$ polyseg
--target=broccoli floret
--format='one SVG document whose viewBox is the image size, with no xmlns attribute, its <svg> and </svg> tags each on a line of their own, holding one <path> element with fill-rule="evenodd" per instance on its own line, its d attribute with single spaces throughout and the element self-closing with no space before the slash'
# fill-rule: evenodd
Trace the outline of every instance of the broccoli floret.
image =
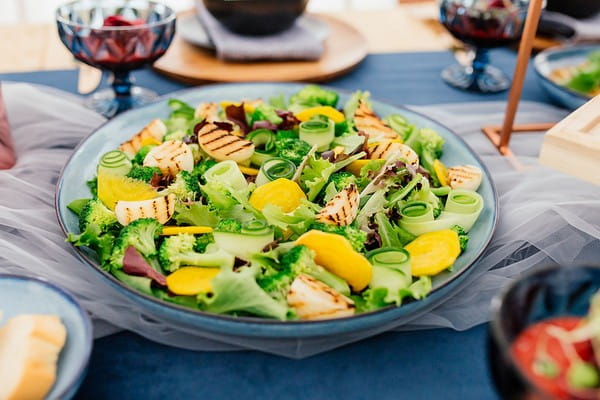
<svg viewBox="0 0 600 400">
<path fill-rule="evenodd" d="M 307 85 L 301 90 L 297 93 L 291 96 L 290 103 L 299 103 L 320 105 L 329 106 L 335 107 L 339 99 L 339 95 L 335 92 L 321 87 L 317 85 Z"/>
<path fill-rule="evenodd" d="M 259 286 L 275 299 L 285 299 L 293 280 L 300 274 L 305 274 L 309 275 L 346 295 L 350 293 L 348 285 L 344 280 L 329 272 L 314 262 L 315 252 L 304 245 L 295 246 L 282 256 L 278 272 L 265 275 L 257 281 Z"/>
<path fill-rule="evenodd" d="M 218 163 L 216 161 L 212 159 L 206 159 L 201 161 L 194 167 L 194 168 L 191 173 L 191 175 L 195 176 L 202 184 L 206 183 L 203 177 L 204 173 L 209 169 Z"/>
<path fill-rule="evenodd" d="M 469 239 L 468 235 L 462 227 L 458 225 L 453 225 L 450 229 L 458 233 L 461 252 L 461 253 L 465 251 L 467 247 Z"/>
<path fill-rule="evenodd" d="M 156 219 L 150 218 L 142 218 L 134 221 L 122 229 L 115 242 L 111 257 L 111 264 L 113 269 L 122 269 L 123 265 L 123 259 L 126 249 L 130 246 L 135 247 L 145 258 L 149 258 L 155 256 L 157 252 L 155 240 L 162 230 L 162 225 Z"/>
<path fill-rule="evenodd" d="M 162 172 L 156 167 L 145 167 L 147 166 L 134 165 L 127 175 L 127 177 L 149 183 L 155 175 L 162 176 Z"/>
<path fill-rule="evenodd" d="M 79 218 L 79 227 L 81 232 L 85 231 L 89 224 L 94 224 L 103 232 L 107 232 L 117 224 L 117 219 L 115 213 L 109 209 L 98 199 L 92 199 L 87 202 L 82 209 Z"/>
<path fill-rule="evenodd" d="M 288 138 L 288 139 L 275 140 L 275 145 L 277 156 L 287 159 L 293 162 L 294 164 L 299 165 L 307 154 L 311 149 L 311 146 L 306 142 L 302 140 Z"/>
<path fill-rule="evenodd" d="M 145 145 L 140 148 L 132 160 L 133 165 L 142 165 L 144 160 L 146 156 L 155 146 L 156 145 Z"/>
<path fill-rule="evenodd" d="M 285 269 L 272 274 L 268 275 L 258 279 L 257 282 L 260 287 L 273 298 L 279 300 L 285 300 L 290 287 L 295 277 L 294 273 L 289 269 Z"/>
<path fill-rule="evenodd" d="M 278 130 L 275 136 L 275 140 L 290 139 L 297 139 L 299 138 L 299 134 L 298 130 Z"/>
<path fill-rule="evenodd" d="M 99 226 L 91 222 L 79 235 L 77 235 L 70 233 L 66 240 L 72 243 L 76 246 L 86 246 L 94 250 L 98 254 L 101 264 L 104 268 L 109 264 L 115 239 L 114 235 L 111 233 L 103 233 Z"/>
<path fill-rule="evenodd" d="M 196 239 L 193 234 L 177 234 L 179 235 L 170 236 L 165 239 L 162 244 L 159 251 L 159 260 L 161 265 L 165 270 L 173 272 L 178 269 L 183 265 L 191 266 L 212 267 L 218 268 L 223 267 L 231 268 L 234 264 L 234 256 L 220 249 L 215 245 L 211 244 L 206 247 L 206 252 L 202 253 L 195 251 Z"/>
<path fill-rule="evenodd" d="M 326 270 L 322 267 L 316 264 L 314 260 L 315 252 L 307 247 L 302 245 L 295 246 L 281 257 L 281 265 L 284 270 L 289 270 L 294 277 L 300 274 L 307 274 L 335 289 L 344 294 L 349 294 L 350 290 L 347 283 L 339 277 Z"/>
<path fill-rule="evenodd" d="M 213 229 L 218 232 L 223 232 L 240 233 L 242 228 L 242 224 L 236 220 L 231 218 L 227 218 L 229 219 L 222 219 L 217 225 L 217 226 Z"/>
<path fill-rule="evenodd" d="M 361 252 L 365 252 L 365 243 L 367 239 L 367 233 L 351 225 L 343 226 L 334 225 L 316 222 L 311 224 L 309 229 L 314 229 L 319 230 L 325 232 L 337 234 L 345 237 L 350 243 L 355 251 Z"/>
<path fill-rule="evenodd" d="M 337 172 L 331 175 L 329 181 L 335 184 L 336 191 L 340 191 L 347 187 L 351 184 L 357 184 L 356 176 L 349 172 L 345 171 L 340 171 L 342 172 Z"/>
<path fill-rule="evenodd" d="M 195 241 L 194 248 L 193 246 L 194 251 L 201 253 L 205 252 L 209 244 L 214 243 L 214 238 L 212 234 L 204 234 L 199 236 L 198 236 Z"/>
<path fill-rule="evenodd" d="M 178 173 L 176 177 L 174 182 L 170 184 L 167 188 L 168 192 L 174 194 L 178 201 L 194 201 L 200 191 L 199 183 L 197 178 L 188 171 L 183 170 Z"/>
<path fill-rule="evenodd" d="M 251 119 L 252 123 L 259 121 L 268 121 L 274 124 L 274 125 L 278 125 L 282 123 L 283 119 L 277 114 L 275 108 L 270 105 L 266 103 L 262 103 L 257 105 L 251 115 Z"/>
<path fill-rule="evenodd" d="M 97 181 L 97 176 L 96 176 L 90 180 L 86 181 L 86 185 L 87 185 L 90 191 L 94 198 L 97 198 L 98 194 L 97 191 L 98 186 Z"/>
</svg>

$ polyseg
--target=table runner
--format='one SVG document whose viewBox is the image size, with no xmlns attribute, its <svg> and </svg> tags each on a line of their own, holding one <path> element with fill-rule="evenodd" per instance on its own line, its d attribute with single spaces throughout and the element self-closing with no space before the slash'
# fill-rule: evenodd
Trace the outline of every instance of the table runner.
<svg viewBox="0 0 600 400">
<path fill-rule="evenodd" d="M 19 161 L 15 169 L 0 174 L 2 193 L 0 200 L 0 268 L 6 271 L 23 272 L 24 267 L 30 272 L 44 276 L 74 291 L 94 317 L 97 338 L 116 329 L 104 322 L 109 321 L 118 327 L 133 330 L 153 340 L 190 349 L 218 350 L 243 348 L 245 343 L 225 344 L 173 329 L 135 312 L 137 307 L 107 286 L 99 277 L 80 264 L 69 245 L 64 243 L 54 215 L 53 192 L 57 174 L 75 144 L 103 121 L 101 117 L 82 107 L 77 97 L 21 84 L 10 84 L 5 89 L 10 121 L 14 132 Z M 456 329 L 465 329 L 486 321 L 490 296 L 514 276 L 533 266 L 552 261 L 568 264 L 592 260 L 592 250 L 597 249 L 599 213 L 593 213 L 600 190 L 568 176 L 536 166 L 525 173 L 515 172 L 478 131 L 483 122 L 500 121 L 503 109 L 501 103 L 484 103 L 416 108 L 455 129 L 481 154 L 494 175 L 500 194 L 501 213 L 498 232 L 468 285 L 446 304 L 400 330 L 447 326 Z M 268 344 L 250 347 L 293 357 L 304 357 L 363 338 L 368 334 L 300 345 L 295 349 L 275 349 Z M 518 118 L 522 122 L 557 120 L 565 113 L 551 107 L 525 102 Z M 514 146 L 524 163 L 534 162 L 542 136 L 538 134 L 515 138 Z"/>
</svg>

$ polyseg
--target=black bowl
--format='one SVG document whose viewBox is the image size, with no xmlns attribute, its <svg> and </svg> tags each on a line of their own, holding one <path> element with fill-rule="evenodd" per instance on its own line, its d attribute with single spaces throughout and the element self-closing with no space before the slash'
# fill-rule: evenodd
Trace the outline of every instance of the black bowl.
<svg viewBox="0 0 600 400">
<path fill-rule="evenodd" d="M 592 17 L 600 12 L 600 0 L 547 0 L 547 10 L 559 12 L 577 18 L 581 18 Z"/>
<path fill-rule="evenodd" d="M 230 30 L 234 32 L 246 35 L 264 35 L 275 34 L 291 27 L 294 22 L 305 10 L 308 0 L 202 0 L 207 9 L 216 19 Z"/>
<path fill-rule="evenodd" d="M 600 288 L 600 267 L 560 267 L 554 266 L 537 270 L 522 277 L 494 299 L 492 303 L 492 317 L 488 338 L 488 359 L 491 371 L 497 390 L 503 399 L 528 400 L 552 399 L 531 382 L 520 369 L 512 356 L 511 347 L 512 343 L 525 328 L 534 323 L 549 318 L 563 316 L 585 316 L 588 312 L 591 299 Z"/>
</svg>

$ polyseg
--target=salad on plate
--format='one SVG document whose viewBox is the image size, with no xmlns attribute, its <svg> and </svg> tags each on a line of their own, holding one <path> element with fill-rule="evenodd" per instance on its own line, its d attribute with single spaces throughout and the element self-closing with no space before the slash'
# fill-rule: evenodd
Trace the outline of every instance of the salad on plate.
<svg viewBox="0 0 600 400">
<path fill-rule="evenodd" d="M 591 98 L 600 94 L 600 51 L 595 51 L 588 54 L 586 61 L 578 65 L 554 69 L 550 75 L 550 79 L 556 83 L 567 88 Z"/>
<path fill-rule="evenodd" d="M 89 177 L 90 197 L 73 201 L 68 208 L 79 217 L 80 234 L 69 233 L 68 242 L 95 250 L 101 267 L 129 287 L 155 298 L 210 313 L 287 320 L 311 320 L 346 317 L 424 298 L 432 290 L 432 278 L 449 270 L 467 246 L 469 233 L 485 206 L 477 190 L 483 179 L 483 171 L 472 165 L 445 166 L 441 160 L 445 140 L 434 130 L 413 125 L 401 115 L 378 116 L 373 109 L 367 92 L 356 91 L 345 104 L 339 104 L 336 91 L 310 84 L 288 98 L 281 96 L 265 99 L 224 99 L 219 103 L 188 104 L 176 99 L 169 100 L 170 116 L 165 120 L 155 119 L 118 148 L 101 156 L 95 177 Z"/>
</svg>

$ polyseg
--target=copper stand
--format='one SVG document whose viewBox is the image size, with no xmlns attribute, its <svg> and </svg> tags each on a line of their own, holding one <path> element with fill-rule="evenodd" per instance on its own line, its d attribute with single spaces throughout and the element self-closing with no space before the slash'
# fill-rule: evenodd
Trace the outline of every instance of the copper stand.
<svg viewBox="0 0 600 400">
<path fill-rule="evenodd" d="M 531 132 L 544 131 L 550 129 L 554 124 L 547 123 L 520 125 L 514 125 L 515 117 L 521 96 L 532 48 L 541 14 L 543 4 L 543 0 L 530 0 L 528 13 L 519 49 L 517 61 L 514 73 L 513 82 L 510 91 L 503 124 L 502 126 L 494 125 L 482 127 L 482 130 L 502 155 L 512 155 L 509 146 L 510 139 L 513 132 Z"/>
</svg>

